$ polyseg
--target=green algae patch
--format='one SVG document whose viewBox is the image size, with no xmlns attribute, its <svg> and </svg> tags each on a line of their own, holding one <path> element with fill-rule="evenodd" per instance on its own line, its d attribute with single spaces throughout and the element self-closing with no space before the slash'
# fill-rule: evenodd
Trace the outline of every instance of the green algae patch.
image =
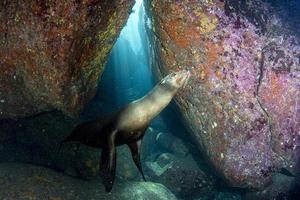
<svg viewBox="0 0 300 200">
<path fill-rule="evenodd" d="M 218 25 L 218 19 L 215 17 L 213 17 L 202 14 L 201 18 L 199 22 L 200 28 L 200 32 L 205 34 L 208 33 L 213 32 L 211 31 L 215 30 Z"/>
</svg>

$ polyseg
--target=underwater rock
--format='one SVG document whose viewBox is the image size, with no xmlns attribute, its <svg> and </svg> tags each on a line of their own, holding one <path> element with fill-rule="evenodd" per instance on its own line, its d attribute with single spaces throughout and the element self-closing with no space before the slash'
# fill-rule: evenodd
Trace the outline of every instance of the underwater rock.
<svg viewBox="0 0 300 200">
<path fill-rule="evenodd" d="M 255 200 L 275 199 L 288 199 L 286 200 L 292 199 L 290 200 L 297 199 L 299 196 L 299 190 L 300 182 L 295 177 L 291 177 L 280 174 L 275 174 L 272 178 L 272 184 L 267 187 L 263 190 L 262 191 L 250 192 L 244 195 L 242 199 L 248 200 L 257 199 Z"/>
<path fill-rule="evenodd" d="M 86 147 L 88 146 L 81 145 L 78 151 L 76 153 L 76 145 L 70 146 L 66 145 L 65 149 L 66 148 L 70 148 L 62 154 L 58 155 L 57 155 L 56 159 L 53 164 L 54 164 L 54 167 L 64 170 L 64 173 L 74 176 L 74 175 L 79 177 L 80 178 L 90 180 L 95 179 L 98 175 L 99 177 L 99 169 L 100 153 L 102 152 L 97 149 L 93 148 Z"/>
<path fill-rule="evenodd" d="M 159 154 L 162 152 L 160 150 L 158 144 L 156 141 L 156 138 L 159 132 L 159 131 L 155 129 L 150 126 L 147 130 L 145 134 L 144 138 L 141 145 L 141 157 L 142 161 L 144 161 L 151 160 Z"/>
<path fill-rule="evenodd" d="M 146 164 L 147 167 L 151 173 L 152 174 L 156 176 L 160 176 L 164 173 L 170 168 L 172 167 L 173 163 L 174 159 L 175 161 L 175 156 L 171 154 L 167 153 L 163 153 L 153 162 L 148 161 Z"/>
<path fill-rule="evenodd" d="M 252 23 L 259 27 L 263 32 L 267 32 L 271 33 L 273 31 L 285 35 L 293 34 L 298 35 L 300 34 L 300 6 L 298 0 L 290 0 L 286 2 L 279 0 L 251 0 L 251 3 L 245 1 L 227 0 L 225 7 L 225 12 L 229 15 L 242 15 L 246 17 Z"/>
<path fill-rule="evenodd" d="M 96 93 L 98 80 L 102 72 L 109 53 L 128 17 L 134 1 L 85 0 L 59 1 L 58 0 L 21 2 L 16 0 L 11 1 L 5 0 L 0 2 L 0 118 L 17 118 L 34 115 L 48 110 L 60 110 L 69 115 L 76 115 Z"/>
<path fill-rule="evenodd" d="M 130 200 L 134 199 L 139 200 L 147 199 L 156 200 L 176 200 L 176 197 L 166 188 L 160 184 L 149 182 L 125 182 L 117 181 L 111 193 L 106 193 L 100 179 L 89 181 L 85 181 L 81 179 L 77 179 L 52 170 L 47 168 L 27 164 L 15 163 L 1 163 L 0 166 L 0 199 L 14 200 L 17 199 L 51 199 L 78 200 L 82 199 L 99 200 Z"/>
<path fill-rule="evenodd" d="M 138 170 L 133 161 L 129 147 L 125 145 L 124 145 L 117 148 L 117 156 L 118 154 L 117 161 L 117 169 L 116 173 L 118 178 L 126 180 L 134 180 L 138 178 L 139 175 L 141 177 Z"/>
<path fill-rule="evenodd" d="M 214 200 L 242 200 L 241 195 L 237 194 L 238 193 L 222 192 L 215 192 L 214 195 Z M 203 198 L 202 200 L 204 200 Z M 207 200 L 209 200 L 208 198 Z"/>
<path fill-rule="evenodd" d="M 24 161 L 24 160 L 29 163 L 44 165 L 57 168 L 64 171 L 68 171 L 68 174 L 76 176 L 78 171 L 76 168 L 76 155 L 74 151 L 75 146 L 71 144 L 64 146 L 58 155 L 58 148 L 60 141 L 62 141 L 66 134 L 67 134 L 72 130 L 77 121 L 66 116 L 60 112 L 56 111 L 54 112 L 49 112 L 41 114 L 38 116 L 28 118 L 24 118 L 17 121 L 11 129 L 15 134 L 15 141 L 14 145 L 17 147 L 22 148 L 26 156 L 21 160 L 19 156 L 15 157 L 16 161 Z M 6 160 L 0 160 L 3 162 Z"/>
<path fill-rule="evenodd" d="M 15 139 L 15 134 L 11 129 L 15 124 L 15 122 L 11 120 L 0 120 L 0 144 L 5 144 L 13 142 Z"/>
<path fill-rule="evenodd" d="M 129 200 L 135 199 L 138 200 L 150 199 L 153 200 L 175 200 L 177 199 L 166 187 L 162 185 L 157 183 L 147 182 L 136 182 L 134 183 L 129 183 L 128 186 L 124 187 L 121 194 L 122 199 Z"/>
<path fill-rule="evenodd" d="M 212 177 L 208 177 L 202 170 L 201 171 L 191 156 L 183 157 L 175 156 L 171 154 L 167 153 L 163 153 L 154 161 L 147 161 L 145 165 L 146 165 L 146 172 L 149 176 L 152 181 L 161 183 L 171 190 L 176 196 L 187 199 L 192 199 L 200 196 L 204 194 L 210 193 L 211 190 L 214 183 L 214 179 Z"/>
<path fill-rule="evenodd" d="M 144 140 L 142 142 L 141 155 L 143 160 L 153 160 L 153 157 L 157 156 L 159 154 L 168 152 L 169 153 L 175 154 L 179 156 L 184 156 L 188 154 L 189 154 L 189 150 L 181 139 L 175 136 L 168 132 L 161 132 L 158 130 L 151 127 L 147 130 Z"/>
<path fill-rule="evenodd" d="M 78 176 L 84 179 L 93 179 L 99 175 L 99 160 L 101 151 L 81 145 L 78 151 L 76 153 L 76 145 L 72 143 L 64 145 L 60 152 L 58 154 L 58 148 L 60 143 L 72 130 L 79 120 L 75 120 L 66 116 L 61 112 L 56 111 L 52 112 L 47 112 L 34 117 L 24 118 L 14 122 L 1 123 L 0 130 L 13 137 L 8 144 L 3 141 L 0 151 L 0 162 L 10 161 L 31 163 L 34 164 L 46 166 L 60 170 L 69 175 Z M 4 128 L 10 125 L 13 125 L 8 128 Z"/>
<path fill-rule="evenodd" d="M 159 132 L 156 137 L 156 141 L 161 149 L 163 149 L 168 152 L 175 154 L 179 156 L 185 156 L 190 152 L 184 144 L 182 140 L 176 137 L 170 133 L 163 132 Z"/>
<path fill-rule="evenodd" d="M 212 200 L 210 199 L 217 200 L 242 200 L 242 199 L 241 195 L 236 193 L 228 192 L 213 191 L 214 192 L 201 196 L 200 198 L 192 199 L 194 200 Z"/>
<path fill-rule="evenodd" d="M 290 34 L 287 29 L 283 35 L 281 30 L 277 30 L 278 26 L 268 26 L 266 30 L 248 20 L 247 12 L 235 13 L 227 13 L 227 1 L 194 1 L 190 0 L 178 1 L 148 0 L 146 4 L 149 18 L 148 31 L 152 44 L 150 53 L 152 66 L 159 78 L 172 71 L 186 69 L 190 70 L 192 76 L 187 86 L 176 95 L 176 100 L 186 124 L 199 148 L 208 158 L 218 172 L 233 186 L 238 187 L 263 189 L 271 180 L 272 172 L 283 167 L 294 174 L 298 169 L 296 163 L 299 159 L 300 145 L 300 58 L 300 47 L 299 38 Z M 275 23 L 282 23 L 281 15 L 277 15 Z M 258 13 L 262 9 L 257 9 Z"/>
</svg>

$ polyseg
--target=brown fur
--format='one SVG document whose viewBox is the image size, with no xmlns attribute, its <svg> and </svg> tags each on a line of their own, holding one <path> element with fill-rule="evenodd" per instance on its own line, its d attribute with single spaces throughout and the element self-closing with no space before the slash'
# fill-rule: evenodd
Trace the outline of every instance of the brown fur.
<svg viewBox="0 0 300 200">
<path fill-rule="evenodd" d="M 100 166 L 101 175 L 106 189 L 106 191 L 111 191 L 115 177 L 116 159 L 116 146 L 127 144 L 131 151 L 133 159 L 143 178 L 145 180 L 140 161 L 140 147 L 141 141 L 152 119 L 158 115 L 169 103 L 179 88 L 185 84 L 189 77 L 189 72 L 184 70 L 179 72 L 173 73 L 167 76 L 158 84 L 145 96 L 129 104 L 115 113 L 103 118 L 100 118 L 83 123 L 76 127 L 73 131 L 61 144 L 61 145 L 67 142 L 75 141 L 95 148 L 101 148 L 102 152 Z"/>
</svg>

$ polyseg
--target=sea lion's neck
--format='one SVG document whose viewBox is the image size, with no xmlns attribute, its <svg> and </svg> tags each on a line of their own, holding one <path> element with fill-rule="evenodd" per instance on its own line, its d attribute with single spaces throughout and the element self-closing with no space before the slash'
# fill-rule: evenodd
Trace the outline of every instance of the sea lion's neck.
<svg viewBox="0 0 300 200">
<path fill-rule="evenodd" d="M 146 108 L 147 110 L 147 116 L 149 120 L 151 120 L 159 114 L 170 102 L 176 93 L 177 89 L 173 88 L 171 89 L 166 87 L 159 84 L 158 84 L 146 95 L 140 99 L 135 102 L 145 110 Z"/>
</svg>

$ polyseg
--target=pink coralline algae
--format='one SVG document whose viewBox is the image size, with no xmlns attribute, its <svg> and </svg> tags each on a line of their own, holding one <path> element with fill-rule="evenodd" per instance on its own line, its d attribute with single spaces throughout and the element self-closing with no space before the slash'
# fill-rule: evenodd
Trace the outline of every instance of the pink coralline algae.
<svg viewBox="0 0 300 200">
<path fill-rule="evenodd" d="M 237 94 L 230 99 L 236 107 L 231 109 L 237 111 L 237 116 L 241 116 L 243 132 L 239 133 L 240 129 L 240 125 L 227 123 L 228 132 L 234 134 L 228 138 L 232 139 L 227 150 L 227 157 L 224 167 L 239 173 L 234 173 L 235 179 L 239 179 L 245 175 L 245 182 L 253 186 L 266 183 L 258 177 L 269 178 L 265 172 L 270 171 L 275 168 L 282 167 L 287 168 L 292 171 L 297 160 L 295 151 L 297 146 L 299 146 L 300 122 L 299 107 L 300 87 L 299 70 L 300 70 L 298 57 L 299 53 L 299 44 L 296 38 L 291 37 L 284 39 L 281 37 L 268 37 L 264 35 L 257 34 L 256 28 L 245 19 L 239 18 L 229 20 L 222 16 L 226 24 L 215 34 L 219 37 L 220 31 L 224 31 L 223 38 L 222 36 L 224 52 L 227 56 L 223 56 L 219 59 L 222 61 L 224 70 L 229 69 L 226 73 L 231 75 L 230 82 L 223 82 L 223 91 L 227 91 L 232 94 Z M 243 24 L 243 28 L 236 28 L 236 20 Z"/>
<path fill-rule="evenodd" d="M 160 66 L 160 72 L 182 68 L 190 69 L 193 75 L 187 89 L 179 94 L 176 98 L 186 122 L 201 150 L 207 155 L 211 162 L 231 185 L 240 187 L 255 188 L 261 188 L 270 183 L 272 173 L 283 167 L 293 173 L 297 170 L 296 163 L 299 158 L 300 126 L 300 66 L 299 62 L 300 50 L 300 45 L 297 37 L 279 34 L 270 30 L 262 31 L 260 27 L 249 21 L 247 17 L 240 14 L 230 13 L 230 16 L 226 15 L 224 1 L 171 1 L 153 0 L 150 6 L 155 35 L 154 41 L 159 41 L 154 49 L 158 56 L 159 64 L 153 60 L 153 66 Z M 186 32 L 185 36 L 178 34 Z M 172 29 L 167 28 L 172 25 Z"/>
</svg>

